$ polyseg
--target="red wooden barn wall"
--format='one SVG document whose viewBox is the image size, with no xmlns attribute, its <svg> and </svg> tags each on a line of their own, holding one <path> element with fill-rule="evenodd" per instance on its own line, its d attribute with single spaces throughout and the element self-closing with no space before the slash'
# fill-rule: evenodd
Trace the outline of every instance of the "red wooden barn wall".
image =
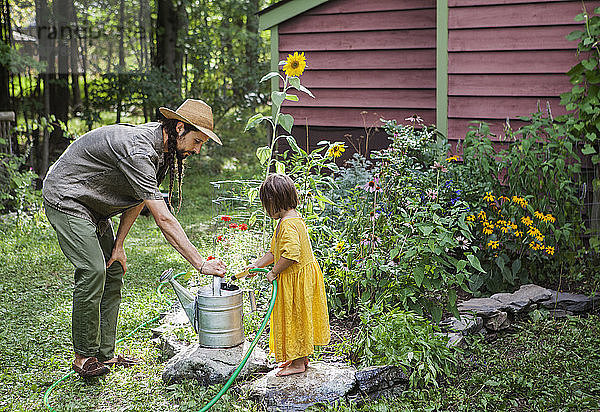
<svg viewBox="0 0 600 412">
<path fill-rule="evenodd" d="M 300 93 L 300 102 L 284 102 L 284 112 L 292 114 L 298 127 L 307 124 L 317 126 L 364 127 L 362 112 L 367 111 L 366 119 L 369 127 L 380 117 L 402 121 L 407 117 L 418 114 L 428 123 L 434 123 L 436 115 L 436 49 L 436 0 L 332 0 L 299 15 L 279 25 L 279 44 L 280 60 L 284 60 L 288 54 L 295 51 L 304 52 L 307 59 L 307 67 L 301 82 L 314 93 L 316 100 Z"/>
<path fill-rule="evenodd" d="M 470 120 L 483 120 L 492 124 L 492 131 L 500 136 L 506 118 L 514 119 L 535 112 L 539 100 L 543 109 L 549 101 L 553 115 L 564 114 L 564 110 L 559 104 L 559 95 L 572 87 L 565 73 L 577 62 L 576 53 L 577 42 L 564 39 L 567 34 L 581 28 L 581 23 L 574 22 L 574 17 L 582 11 L 582 1 L 530 0 L 449 0 L 448 43 L 448 138 L 453 139 L 464 138 Z M 599 0 L 585 3 L 589 14 L 600 5 Z M 513 129 L 523 123 L 512 120 Z"/>
</svg>

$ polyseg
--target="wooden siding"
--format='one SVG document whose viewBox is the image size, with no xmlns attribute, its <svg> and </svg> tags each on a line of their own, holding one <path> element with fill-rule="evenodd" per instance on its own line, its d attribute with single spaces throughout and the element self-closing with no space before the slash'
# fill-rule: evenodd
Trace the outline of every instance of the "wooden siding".
<svg viewBox="0 0 600 412">
<path fill-rule="evenodd" d="M 279 58 L 284 61 L 288 54 L 295 51 L 304 52 L 307 59 L 307 66 L 301 82 L 315 94 L 315 100 L 299 92 L 300 102 L 284 102 L 283 112 L 293 114 L 297 125 L 347 127 L 363 127 L 367 117 L 367 126 L 379 125 L 379 117 L 401 121 L 415 114 L 420 115 L 426 122 L 435 123 L 435 97 L 436 2 L 432 0 L 332 0 L 283 22 L 278 26 Z"/>
<path fill-rule="evenodd" d="M 504 123 L 508 117 L 513 130 L 523 124 L 517 118 L 521 116 L 527 116 L 539 107 L 545 109 L 549 103 L 553 115 L 564 114 L 564 108 L 559 105 L 559 94 L 569 90 L 571 86 L 565 73 L 577 62 L 576 53 L 577 42 L 565 40 L 565 36 L 571 32 L 581 28 L 581 24 L 574 22 L 574 16 L 582 12 L 581 1 L 503 0 L 449 0 L 448 21 L 448 138 L 453 139 L 464 139 L 470 121 L 479 120 L 489 122 L 499 141 L 502 137 Z M 600 1 L 586 2 L 588 11 L 600 5 Z"/>
</svg>

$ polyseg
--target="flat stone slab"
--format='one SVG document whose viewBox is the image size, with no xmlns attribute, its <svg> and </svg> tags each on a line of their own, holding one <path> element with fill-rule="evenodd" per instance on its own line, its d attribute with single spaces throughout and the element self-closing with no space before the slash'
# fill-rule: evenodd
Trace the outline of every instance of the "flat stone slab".
<svg viewBox="0 0 600 412">
<path fill-rule="evenodd" d="M 219 349 L 201 347 L 197 343 L 182 349 L 172 358 L 168 362 L 162 376 L 163 381 L 167 384 L 179 382 L 189 379 L 196 380 L 200 385 L 205 386 L 226 382 L 242 360 L 251 342 L 245 341 L 244 343 L 232 348 Z M 239 374 L 238 379 L 242 380 L 253 374 L 269 370 L 265 351 L 260 348 L 256 347 L 250 356 L 246 364 Z"/>
<path fill-rule="evenodd" d="M 501 303 L 506 311 L 513 313 L 521 313 L 527 310 L 529 306 L 537 302 L 549 299 L 552 295 L 551 291 L 545 288 L 532 284 L 526 284 L 528 285 L 523 285 L 516 291 L 512 293 L 498 293 L 491 296 L 490 298 L 496 300 Z"/>
<path fill-rule="evenodd" d="M 357 383 L 355 375 L 357 370 L 351 366 L 343 365 L 327 364 L 320 362 L 311 362 L 304 373 L 282 377 L 276 377 L 277 368 L 256 381 L 246 384 L 243 388 L 250 398 L 260 403 L 269 411 L 303 411 L 315 404 L 321 402 L 329 403 L 345 397 L 356 389 Z"/>
<path fill-rule="evenodd" d="M 462 314 L 460 320 L 454 317 L 447 318 L 440 322 L 440 327 L 444 329 L 452 332 L 461 333 L 465 335 L 476 333 L 483 327 L 483 323 L 482 318 L 475 316 L 467 314 Z"/>
<path fill-rule="evenodd" d="M 505 309 L 505 305 L 497 300 L 489 298 L 474 298 L 467 301 L 462 302 L 457 305 L 459 312 L 472 312 L 479 316 L 481 316 L 485 318 L 493 316 Z"/>
<path fill-rule="evenodd" d="M 560 309 L 578 314 L 586 312 L 593 308 L 593 299 L 585 295 L 562 292 L 558 292 L 551 290 L 551 294 L 548 299 L 539 303 L 544 307 L 548 309 Z"/>
<path fill-rule="evenodd" d="M 377 399 L 396 395 L 406 388 L 409 378 L 407 374 L 399 367 L 390 365 L 384 366 L 373 366 L 357 371 L 355 376 L 359 391 L 361 395 L 365 395 L 372 399 Z"/>
</svg>

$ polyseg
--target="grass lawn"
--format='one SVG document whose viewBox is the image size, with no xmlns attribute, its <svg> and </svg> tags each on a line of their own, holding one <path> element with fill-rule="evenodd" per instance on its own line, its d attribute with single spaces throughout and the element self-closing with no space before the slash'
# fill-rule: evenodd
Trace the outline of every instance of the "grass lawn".
<svg viewBox="0 0 600 412">
<path fill-rule="evenodd" d="M 319 407 L 314 410 L 367 410 L 382 411 L 411 410 L 594 410 L 600 408 L 600 325 L 596 316 L 584 319 L 544 320 L 529 324 L 520 324 L 515 333 L 504 335 L 492 343 L 472 341 L 461 362 L 462 367 L 455 377 L 436 388 L 407 391 L 400 400 L 372 402 L 361 406 L 339 404 Z M 36 219 L 18 223 L 8 219 L 1 224 L 0 308 L 0 411 L 45 411 L 42 399 L 44 392 L 57 380 L 69 372 L 72 359 L 70 336 L 72 267 L 60 252 L 54 232 L 41 214 Z M 50 397 L 50 403 L 56 411 L 196 411 L 218 391 L 220 387 L 200 388 L 191 383 L 167 386 L 160 380 L 165 360 L 149 340 L 150 332 L 142 328 L 119 347 L 118 352 L 128 350 L 147 361 L 143 365 L 128 369 L 116 369 L 95 384 L 88 384 L 74 376 L 59 385 Z M 158 277 L 165 268 L 172 267 L 179 272 L 191 268 L 165 240 L 151 218 L 140 217 L 133 227 L 125 245 L 128 256 L 128 271 L 125 278 L 118 336 L 122 336 L 166 308 L 156 293 Z M 208 182 L 224 176 L 206 177 L 189 172 L 184 189 L 185 200 L 179 218 L 190 238 L 205 256 L 213 253 L 212 233 L 206 231 L 206 223 L 211 217 L 211 188 Z M 219 411 L 256 410 L 257 406 L 230 390 L 212 410 Z"/>
</svg>

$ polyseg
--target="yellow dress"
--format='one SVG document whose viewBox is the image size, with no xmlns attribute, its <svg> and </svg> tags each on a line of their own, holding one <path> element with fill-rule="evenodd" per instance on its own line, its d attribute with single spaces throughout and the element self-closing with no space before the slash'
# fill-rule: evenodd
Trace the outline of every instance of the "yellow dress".
<svg viewBox="0 0 600 412">
<path fill-rule="evenodd" d="M 326 296 L 322 272 L 314 256 L 306 226 L 302 218 L 296 217 L 283 219 L 280 223 L 278 230 L 273 236 L 270 250 L 273 254 L 276 263 L 282 256 L 295 262 L 278 276 L 278 291 L 274 308 L 270 320 L 270 335 L 269 344 L 270 352 L 275 354 L 276 362 L 282 362 L 310 355 L 314 352 L 314 345 L 324 346 L 330 342 L 330 331 Z"/>
</svg>

